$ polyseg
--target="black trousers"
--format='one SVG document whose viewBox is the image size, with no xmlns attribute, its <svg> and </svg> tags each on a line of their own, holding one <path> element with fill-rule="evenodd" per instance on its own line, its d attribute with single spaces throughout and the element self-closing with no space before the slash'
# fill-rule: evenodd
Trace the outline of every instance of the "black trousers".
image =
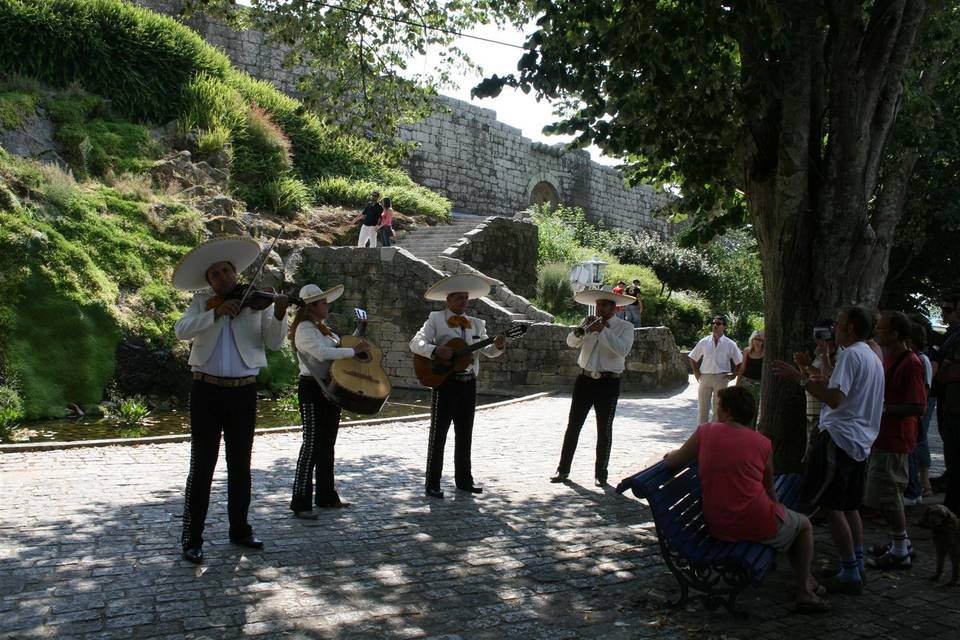
<svg viewBox="0 0 960 640">
<path fill-rule="evenodd" d="M 939 428 L 943 443 L 944 456 L 947 473 L 946 492 L 943 504 L 952 510 L 954 514 L 960 515 L 960 414 L 941 411 L 938 416 Z"/>
<path fill-rule="evenodd" d="M 303 428 L 303 439 L 297 465 L 290 508 L 294 511 L 310 511 L 314 505 L 313 482 L 314 471 L 316 476 L 316 487 L 315 504 L 320 505 L 338 502 L 339 498 L 334 486 L 334 467 L 335 447 L 341 414 L 341 408 L 331 402 L 324 396 L 318 383 L 312 378 L 300 377 L 298 391 L 299 406 Z"/>
<path fill-rule="evenodd" d="M 222 434 L 226 449 L 229 531 L 230 539 L 240 539 L 253 533 L 247 519 L 251 495 L 251 481 L 250 466 L 256 414 L 257 397 L 255 384 L 230 388 L 217 386 L 206 382 L 194 381 L 190 395 L 191 449 L 190 468 L 186 484 L 182 536 L 181 542 L 185 548 L 200 546 L 209 503 L 212 480 L 219 453 L 220 439 Z"/>
<path fill-rule="evenodd" d="M 595 411 L 597 427 L 597 437 L 595 471 L 595 478 L 606 482 L 608 475 L 608 466 L 612 443 L 612 430 L 620 389 L 620 378 L 605 378 L 595 379 L 581 374 L 575 382 L 558 472 L 564 474 L 569 474 L 581 430 L 591 408 Z"/>
<path fill-rule="evenodd" d="M 455 432 L 455 486 L 465 488 L 473 486 L 473 479 L 471 469 L 471 457 L 472 435 L 476 398 L 476 380 L 464 381 L 456 381 L 452 377 L 432 391 L 431 421 L 427 457 L 426 484 L 427 489 L 439 488 L 443 469 L 445 443 L 451 422 L 453 423 Z"/>
</svg>

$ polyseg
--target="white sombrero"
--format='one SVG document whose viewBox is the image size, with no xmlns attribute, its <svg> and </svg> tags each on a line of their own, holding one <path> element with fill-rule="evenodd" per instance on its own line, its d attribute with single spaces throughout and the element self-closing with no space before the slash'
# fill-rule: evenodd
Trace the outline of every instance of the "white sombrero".
<svg viewBox="0 0 960 640">
<path fill-rule="evenodd" d="M 184 255 L 176 267 L 173 278 L 174 288 L 189 291 L 205 289 L 209 287 L 206 277 L 206 273 L 210 266 L 219 262 L 231 262 L 239 274 L 255 262 L 261 251 L 260 245 L 250 237 L 229 236 L 214 239 L 200 245 Z"/>
<path fill-rule="evenodd" d="M 574 298 L 576 302 L 586 305 L 594 305 L 600 300 L 607 300 L 611 301 L 618 306 L 624 306 L 636 302 L 635 298 L 614 293 L 610 291 L 599 289 L 585 290 L 575 294 Z"/>
<path fill-rule="evenodd" d="M 424 297 L 428 300 L 445 301 L 449 294 L 463 292 L 467 293 L 470 299 L 476 299 L 485 296 L 490 292 L 491 286 L 489 282 L 483 278 L 472 274 L 458 274 L 443 279 L 432 286 L 425 292 Z"/>
<path fill-rule="evenodd" d="M 300 289 L 299 296 L 306 305 L 316 301 L 324 299 L 330 304 L 344 294 L 344 285 L 337 285 L 325 291 L 315 284 L 307 284 Z"/>
</svg>

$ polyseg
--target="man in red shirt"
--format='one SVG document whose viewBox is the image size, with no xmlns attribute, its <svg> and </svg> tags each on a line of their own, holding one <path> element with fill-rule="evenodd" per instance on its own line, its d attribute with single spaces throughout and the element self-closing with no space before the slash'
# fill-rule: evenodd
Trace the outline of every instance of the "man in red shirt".
<svg viewBox="0 0 960 640">
<path fill-rule="evenodd" d="M 926 410 L 927 393 L 922 362 L 905 344 L 910 336 L 910 319 L 902 312 L 884 311 L 876 327 L 876 340 L 884 351 L 885 386 L 883 411 L 879 434 L 873 446 L 868 466 L 865 505 L 883 512 L 893 541 L 888 545 L 878 545 L 869 551 L 877 557 L 867 566 L 883 570 L 908 568 L 912 566 L 910 541 L 907 532 L 902 494 L 907 484 L 908 456 L 917 444 L 919 420 Z"/>
</svg>

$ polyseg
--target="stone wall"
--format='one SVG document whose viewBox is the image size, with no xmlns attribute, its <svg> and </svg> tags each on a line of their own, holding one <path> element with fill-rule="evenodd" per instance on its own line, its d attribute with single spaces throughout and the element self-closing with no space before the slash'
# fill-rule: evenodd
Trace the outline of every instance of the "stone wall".
<svg viewBox="0 0 960 640">
<path fill-rule="evenodd" d="M 462 239 L 443 252 L 444 256 L 459 259 L 487 275 L 502 281 L 516 293 L 529 298 L 535 295 L 537 275 L 538 233 L 537 226 L 529 222 L 502 217 L 489 217 L 480 225 L 465 234 Z"/>
<path fill-rule="evenodd" d="M 435 113 L 420 123 L 404 126 L 399 134 L 402 139 L 420 143 L 420 148 L 412 154 L 407 167 L 415 181 L 448 197 L 456 209 L 482 215 L 512 216 L 535 201 L 549 201 L 582 207 L 593 221 L 602 221 L 607 227 L 634 231 L 645 230 L 667 237 L 672 231 L 668 224 L 652 216 L 653 212 L 669 203 L 672 197 L 646 186 L 627 188 L 619 171 L 593 162 L 586 150 L 568 151 L 561 146 L 536 143 L 523 136 L 521 131 L 497 120 L 495 111 L 475 106 L 463 101 L 441 96 Z M 271 82 L 281 90 L 296 96 L 297 81 L 306 72 L 303 67 L 284 68 L 282 63 L 287 49 L 267 44 L 265 34 L 255 30 L 233 31 L 220 22 L 201 15 L 196 15 L 183 22 L 231 58 L 235 66 L 260 79 Z M 178 16 L 183 4 L 182 0 L 134 0 L 135 3 L 163 14 Z"/>
<path fill-rule="evenodd" d="M 408 343 L 432 310 L 441 309 L 443 304 L 424 300 L 421 293 L 442 277 L 439 271 L 399 247 L 373 249 L 349 247 L 309 247 L 303 249 L 296 279 L 297 287 L 310 280 L 324 287 L 344 283 L 345 295 L 332 306 L 330 323 L 344 333 L 352 330 L 352 308 L 358 306 L 367 310 L 370 316 L 368 335 L 385 353 L 384 366 L 394 385 L 417 386 Z M 530 325 L 529 331 L 500 358 L 492 359 L 483 358 L 479 386 L 483 391 L 516 394 L 549 390 L 569 390 L 577 374 L 576 351 L 566 346 L 565 341 L 569 328 L 558 325 L 540 323 Z M 673 388 L 686 382 L 687 374 L 683 360 L 668 328 L 638 328 L 623 388 L 629 391 L 646 391 Z M 507 328 L 511 322 L 500 309 L 479 300 L 471 303 L 470 313 L 486 320 L 491 334 Z"/>
</svg>

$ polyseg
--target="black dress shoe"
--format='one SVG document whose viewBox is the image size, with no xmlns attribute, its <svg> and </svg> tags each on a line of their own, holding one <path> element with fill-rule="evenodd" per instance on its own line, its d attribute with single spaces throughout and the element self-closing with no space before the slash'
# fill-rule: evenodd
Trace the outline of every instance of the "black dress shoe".
<svg viewBox="0 0 960 640">
<path fill-rule="evenodd" d="M 342 501 L 339 499 L 335 499 L 337 500 L 322 502 L 315 505 L 320 508 L 342 508 L 350 506 L 351 503 Z"/>
<path fill-rule="evenodd" d="M 186 560 L 194 564 L 202 564 L 204 559 L 203 551 L 201 547 L 191 547 L 187 548 L 184 548 L 182 552 L 182 557 Z"/>
<path fill-rule="evenodd" d="M 457 486 L 457 490 L 461 491 L 468 492 L 475 494 L 479 494 L 483 492 L 483 487 L 476 485 L 472 485 L 468 486 Z"/>
<path fill-rule="evenodd" d="M 435 498 L 444 499 L 444 492 L 438 488 L 426 488 L 425 493 L 426 496 Z"/>
<path fill-rule="evenodd" d="M 551 483 L 561 483 L 567 481 L 569 474 L 565 473 L 559 473 L 558 473 L 551 477 L 550 480 Z"/>
<path fill-rule="evenodd" d="M 608 486 L 608 483 L 606 479 L 596 478 L 594 483 L 596 487 L 601 487 Z"/>
<path fill-rule="evenodd" d="M 232 538 L 231 541 L 234 544 L 253 549 L 263 549 L 264 545 L 263 541 L 257 538 L 252 534 L 241 538 Z"/>
</svg>

